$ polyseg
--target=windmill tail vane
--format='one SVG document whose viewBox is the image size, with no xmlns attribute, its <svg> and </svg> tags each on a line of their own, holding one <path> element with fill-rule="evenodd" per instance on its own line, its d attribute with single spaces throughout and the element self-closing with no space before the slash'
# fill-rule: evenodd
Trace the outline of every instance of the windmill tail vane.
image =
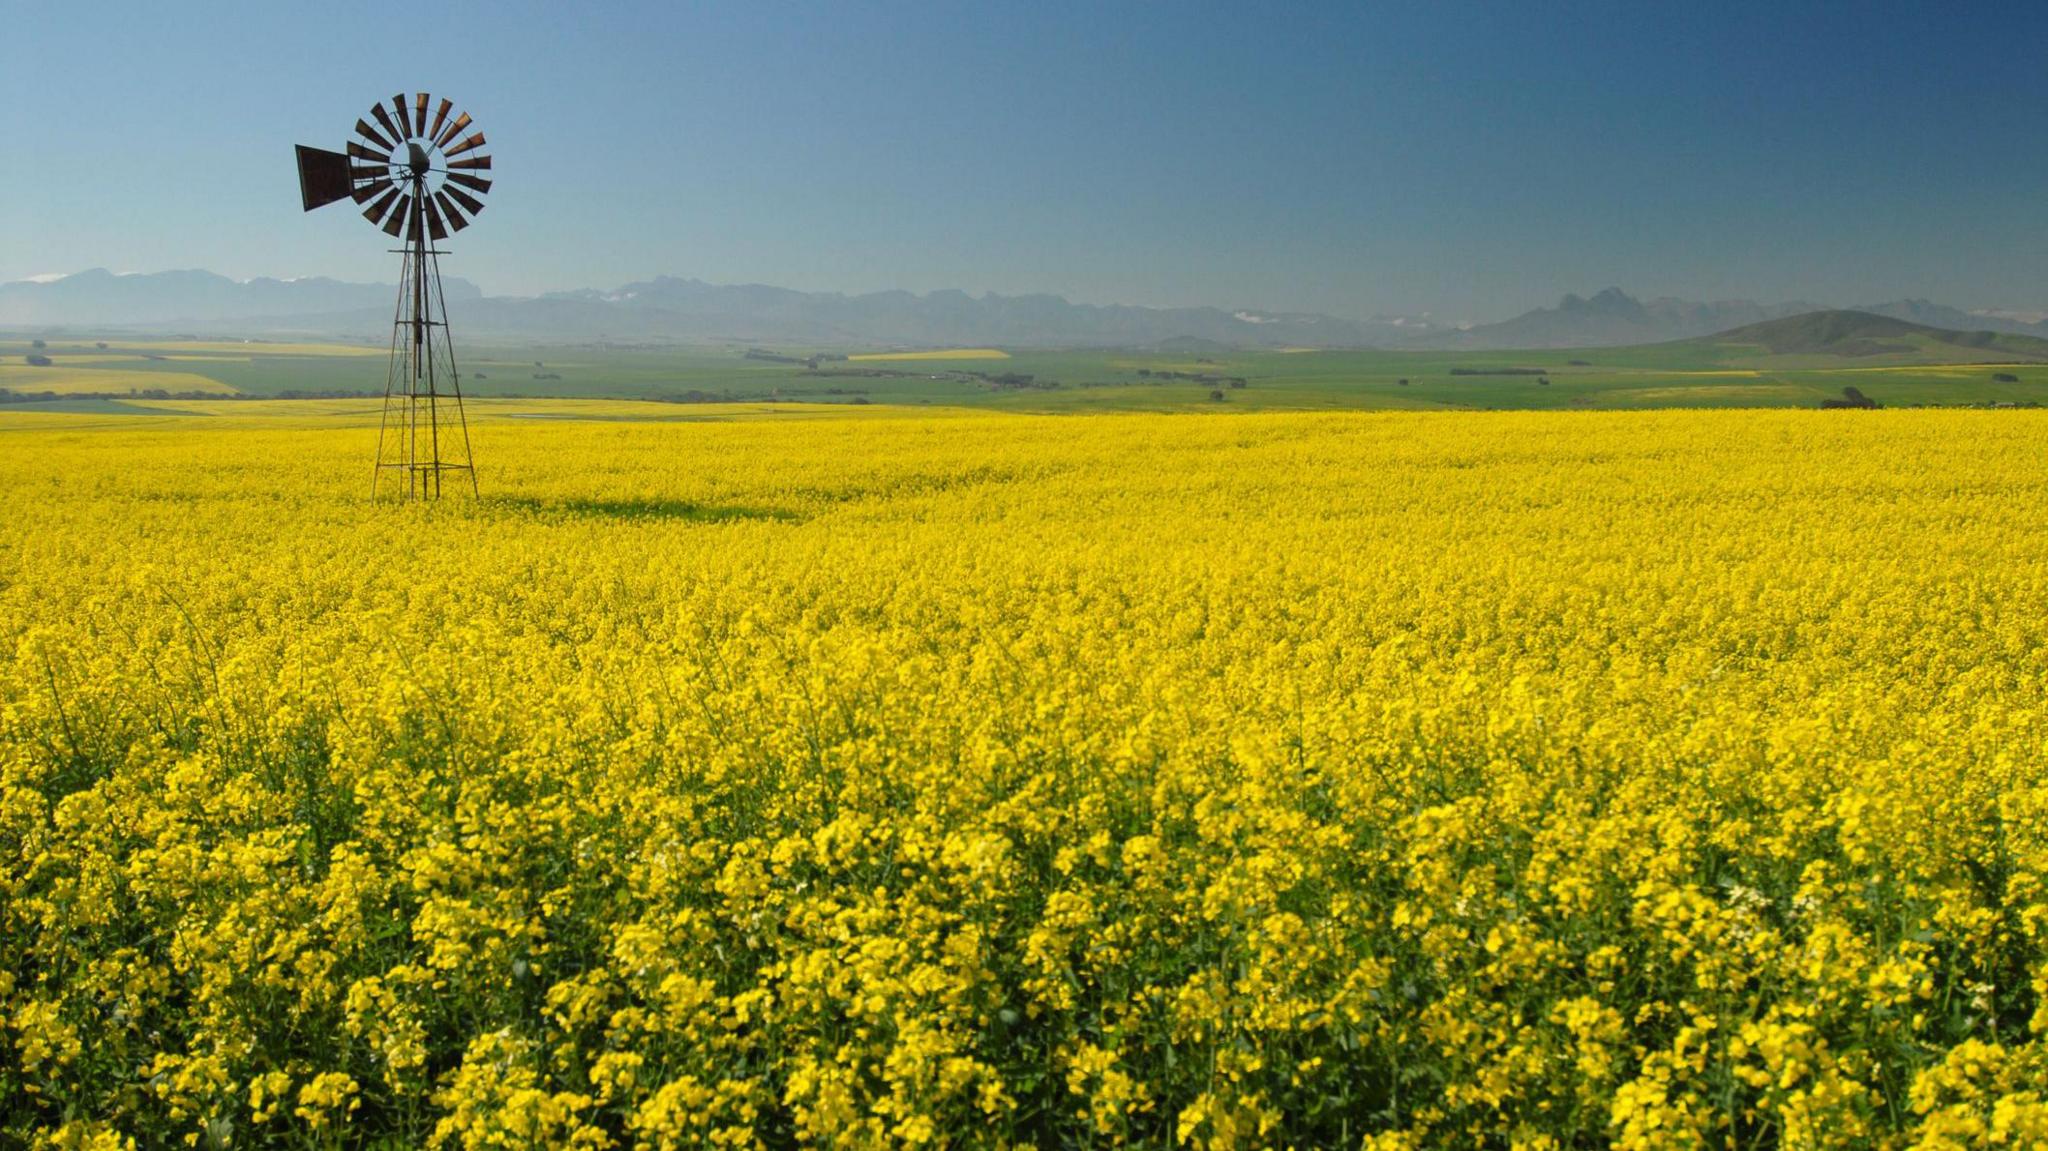
<svg viewBox="0 0 2048 1151">
<path fill-rule="evenodd" d="M 466 473 L 474 497 L 478 487 L 447 314 L 436 244 L 464 228 L 481 212 L 492 183 L 485 135 L 448 99 L 417 93 L 372 106 L 368 119 L 359 118 L 342 153 L 298 145 L 297 156 L 303 207 L 307 212 L 345 199 L 363 207 L 362 216 L 400 242 L 401 267 L 372 496 L 389 477 L 403 499 L 438 499 L 447 473 Z"/>
</svg>

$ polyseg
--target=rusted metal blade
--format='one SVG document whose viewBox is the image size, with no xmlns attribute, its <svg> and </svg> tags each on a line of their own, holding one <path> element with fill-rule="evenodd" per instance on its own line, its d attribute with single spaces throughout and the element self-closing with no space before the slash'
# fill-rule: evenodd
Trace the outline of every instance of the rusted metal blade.
<svg viewBox="0 0 2048 1151">
<path fill-rule="evenodd" d="M 436 241 L 446 239 L 448 234 L 435 199 L 427 196 L 423 201 L 423 208 L 429 232 L 431 238 Z"/>
<path fill-rule="evenodd" d="M 392 103 L 401 131 L 402 137 L 411 137 L 414 133 L 410 123 L 405 95 L 401 93 L 393 97 Z"/>
<path fill-rule="evenodd" d="M 391 162 L 388 154 L 375 151 L 364 145 L 351 141 L 347 146 L 348 155 L 373 165 L 388 166 Z"/>
<path fill-rule="evenodd" d="M 479 214 L 483 209 L 483 204 L 463 191 L 460 187 L 455 186 L 455 177 L 451 175 L 449 184 L 444 185 L 440 194 L 452 199 L 455 203 L 459 204 L 472 215 Z M 465 177 L 466 181 L 474 178 Z M 448 206 L 444 203 L 444 209 Z"/>
<path fill-rule="evenodd" d="M 416 98 L 413 115 L 413 122 L 415 129 L 415 135 L 427 136 L 426 127 L 426 112 L 429 99 L 429 94 L 423 92 L 416 94 Z"/>
<path fill-rule="evenodd" d="M 446 166 L 451 170 L 488 170 L 492 168 L 491 157 L 485 155 L 449 162 Z"/>
<path fill-rule="evenodd" d="M 438 137 L 447 118 L 452 108 L 452 101 L 444 97 L 439 103 L 437 112 L 431 129 L 423 134 L 431 138 Z"/>
<path fill-rule="evenodd" d="M 359 135 L 371 143 L 383 148 L 388 153 L 394 147 L 393 143 L 364 120 L 359 119 L 355 125 L 355 129 Z"/>
<path fill-rule="evenodd" d="M 471 117 L 466 113 L 461 113 L 447 128 L 435 137 L 435 143 L 437 147 L 445 147 L 448 141 L 452 139 L 471 123 Z"/>
<path fill-rule="evenodd" d="M 350 175 L 353 182 L 360 183 L 366 181 L 377 181 L 386 179 L 390 173 L 387 165 L 380 165 L 373 167 L 351 166 L 350 170 Z"/>
<path fill-rule="evenodd" d="M 450 202 L 451 196 L 457 196 L 461 194 L 450 189 L 444 188 L 435 194 L 435 200 L 451 228 L 458 232 L 467 226 L 468 222 L 457 209 L 454 203 Z M 471 211 L 480 210 L 480 204 L 477 209 Z"/>
<path fill-rule="evenodd" d="M 473 150 L 484 145 L 486 141 L 483 132 L 477 132 L 455 145 L 444 150 L 444 154 L 451 159 Z"/>
<path fill-rule="evenodd" d="M 471 189 L 480 194 L 487 193 L 491 186 L 491 181 L 459 172 L 449 172 L 446 177 L 450 184 L 458 184 Z"/>
<path fill-rule="evenodd" d="M 406 221 L 406 239 L 408 243 L 416 242 L 420 239 L 421 213 L 415 210 L 413 200 L 408 196 L 404 214 Z"/>
<path fill-rule="evenodd" d="M 363 212 L 364 217 L 374 224 L 380 223 L 391 210 L 394 204 L 401 196 L 401 190 L 393 185 L 379 199 Z"/>
<path fill-rule="evenodd" d="M 383 127 L 386 133 L 394 142 L 391 147 L 395 147 L 395 142 L 403 138 L 404 133 L 400 132 L 382 104 L 372 106 L 372 114 Z"/>
<path fill-rule="evenodd" d="M 359 204 L 365 203 L 393 186 L 389 178 L 379 177 L 372 182 L 363 184 L 357 187 L 351 194 L 355 202 Z"/>
</svg>

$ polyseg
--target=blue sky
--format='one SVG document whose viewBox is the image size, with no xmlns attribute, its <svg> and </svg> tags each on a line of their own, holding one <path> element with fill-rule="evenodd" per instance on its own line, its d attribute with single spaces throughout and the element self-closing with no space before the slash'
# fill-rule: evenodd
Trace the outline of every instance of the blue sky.
<svg viewBox="0 0 2048 1151">
<path fill-rule="evenodd" d="M 341 206 L 302 215 L 290 155 L 295 142 L 335 147 L 371 102 L 405 89 L 452 95 L 492 137 L 499 181 L 479 227 L 463 233 L 445 267 L 498 294 L 617 284 L 662 273 L 825 290 L 1050 291 L 1088 302 L 1191 303 L 1486 320 L 1614 283 L 1636 293 L 1863 303 L 1919 294 L 1967 307 L 2048 307 L 2048 5 L 1899 3 L 852 4 L 126 5 L 6 1 L 0 280 L 94 267 L 382 280 L 393 272 L 380 235 Z"/>
</svg>

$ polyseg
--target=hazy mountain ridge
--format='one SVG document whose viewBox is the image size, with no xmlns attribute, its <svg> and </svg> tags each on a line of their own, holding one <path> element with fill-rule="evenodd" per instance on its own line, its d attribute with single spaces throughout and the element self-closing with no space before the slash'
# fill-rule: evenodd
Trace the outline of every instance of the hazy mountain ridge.
<svg viewBox="0 0 2048 1151">
<path fill-rule="evenodd" d="M 1142 345 L 1175 338 L 1198 338 L 1236 346 L 1374 346 L 1417 331 L 1420 322 L 1407 318 L 1355 322 L 1317 314 L 1206 307 L 1180 308 L 1076 304 L 1050 294 L 1007 296 L 943 290 L 921 295 L 901 290 L 852 295 L 794 290 L 764 285 L 715 285 L 692 279 L 661 277 L 607 291 L 585 289 L 533 297 L 487 297 L 466 281 L 446 280 L 452 322 L 474 338 L 713 340 L 868 345 Z M 337 335 L 372 336 L 388 330 L 394 290 L 390 285 L 349 283 L 327 279 L 235 281 L 203 270 L 120 275 L 97 269 L 71 276 L 0 284 L 0 325 L 41 326 L 238 324 L 251 330 L 322 331 Z"/>
<path fill-rule="evenodd" d="M 1475 350 L 1620 346 L 1689 340 L 1789 317 L 1842 310 L 1808 300 L 1763 304 L 1748 300 L 1698 302 L 1668 297 L 1639 300 L 1616 288 L 1608 288 L 1589 298 L 1567 293 L 1555 307 L 1535 309 L 1509 320 L 1467 328 L 1447 335 L 1439 333 L 1402 346 L 1468 348 Z M 1892 318 L 1928 327 L 1965 331 L 1989 331 L 2020 335 L 2048 336 L 2048 322 L 2032 323 L 1994 312 L 1970 312 L 1920 299 L 1857 306 L 1846 311 Z"/>
<path fill-rule="evenodd" d="M 1861 306 L 1852 310 L 1902 320 L 1928 327 L 1967 331 L 1987 331 L 2030 336 L 2048 336 L 2048 320 L 2032 322 L 1994 310 L 1980 311 L 1966 311 L 1922 299 L 1908 299 L 1882 304 Z"/>
<path fill-rule="evenodd" d="M 1558 304 L 1495 323 L 1455 328 L 1408 316 L 1350 320 L 1320 314 L 1239 308 L 1075 304 L 1057 295 L 888 291 L 859 294 L 803 291 L 758 284 L 720 285 L 665 275 L 612 289 L 553 292 L 532 298 L 487 296 L 465 280 L 444 281 L 454 324 L 469 339 L 685 342 L 723 341 L 834 346 L 1150 346 L 1180 340 L 1244 347 L 1379 347 L 1423 350 L 1600 347 L 1692 339 L 1774 319 L 1825 310 L 1827 305 L 1801 301 L 1765 305 L 1750 300 L 1692 301 L 1668 297 L 1640 300 L 1612 287 L 1586 298 L 1568 293 Z M 199 270 L 120 275 L 96 269 L 70 276 L 0 284 L 0 325 L 19 327 L 95 326 L 234 329 L 247 334 L 286 332 L 374 338 L 388 334 L 394 289 L 391 285 L 352 283 L 325 278 L 236 280 Z M 2011 313 L 1971 313 L 1917 298 L 1861 307 L 1856 310 L 1939 328 L 2048 336 L 2048 321 L 2033 324 Z"/>
<path fill-rule="evenodd" d="M 924 345 L 1000 344 L 1050 346 L 1148 344 L 1175 338 L 1198 338 L 1234 345 L 1374 346 L 1413 329 L 1413 320 L 1352 321 L 1319 314 L 1208 307 L 1156 308 L 1128 305 L 1075 304 L 1051 293 L 1009 296 L 942 290 L 921 294 L 898 290 L 853 295 L 802 291 L 755 284 L 715 285 L 694 279 L 660 277 L 611 290 L 550 293 L 531 305 L 596 304 L 609 305 L 615 326 L 644 331 L 667 330 L 732 338 Z"/>
<path fill-rule="evenodd" d="M 116 325 L 198 323 L 319 315 L 378 307 L 388 316 L 395 298 L 395 286 L 344 282 L 324 277 L 290 279 L 258 278 L 241 282 L 203 269 L 120 275 L 101 268 L 53 279 L 0 283 L 0 323 L 20 326 L 98 324 Z M 482 299 L 481 290 L 464 279 L 446 278 L 443 289 L 450 301 Z"/>
</svg>

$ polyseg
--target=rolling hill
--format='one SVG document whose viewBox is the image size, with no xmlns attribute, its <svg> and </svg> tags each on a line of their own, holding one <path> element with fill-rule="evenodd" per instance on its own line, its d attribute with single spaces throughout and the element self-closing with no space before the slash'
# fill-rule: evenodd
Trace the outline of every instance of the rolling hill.
<svg viewBox="0 0 2048 1151">
<path fill-rule="evenodd" d="M 2048 362 L 2048 339 L 1989 330 L 1963 331 L 1936 327 L 1868 312 L 1845 310 L 1821 310 L 1740 326 L 1688 344 L 1713 346 L 1729 353 L 1786 357 L 1884 358 L 1889 361 L 1966 362 Z"/>
<path fill-rule="evenodd" d="M 1922 327 L 2048 336 L 2048 325 L 2030 323 L 2006 315 L 1974 313 L 1916 298 L 1838 309 L 1812 302 L 1759 303 L 1751 300 L 1693 301 L 1668 297 L 1638 299 L 1617 288 L 1608 288 L 1588 297 L 1568 293 L 1553 307 L 1535 309 L 1507 320 L 1465 328 L 1416 332 L 1386 346 L 1483 350 L 1621 347 L 1714 337 L 1723 331 L 1818 313 L 1850 311 L 1909 322 Z"/>
</svg>

